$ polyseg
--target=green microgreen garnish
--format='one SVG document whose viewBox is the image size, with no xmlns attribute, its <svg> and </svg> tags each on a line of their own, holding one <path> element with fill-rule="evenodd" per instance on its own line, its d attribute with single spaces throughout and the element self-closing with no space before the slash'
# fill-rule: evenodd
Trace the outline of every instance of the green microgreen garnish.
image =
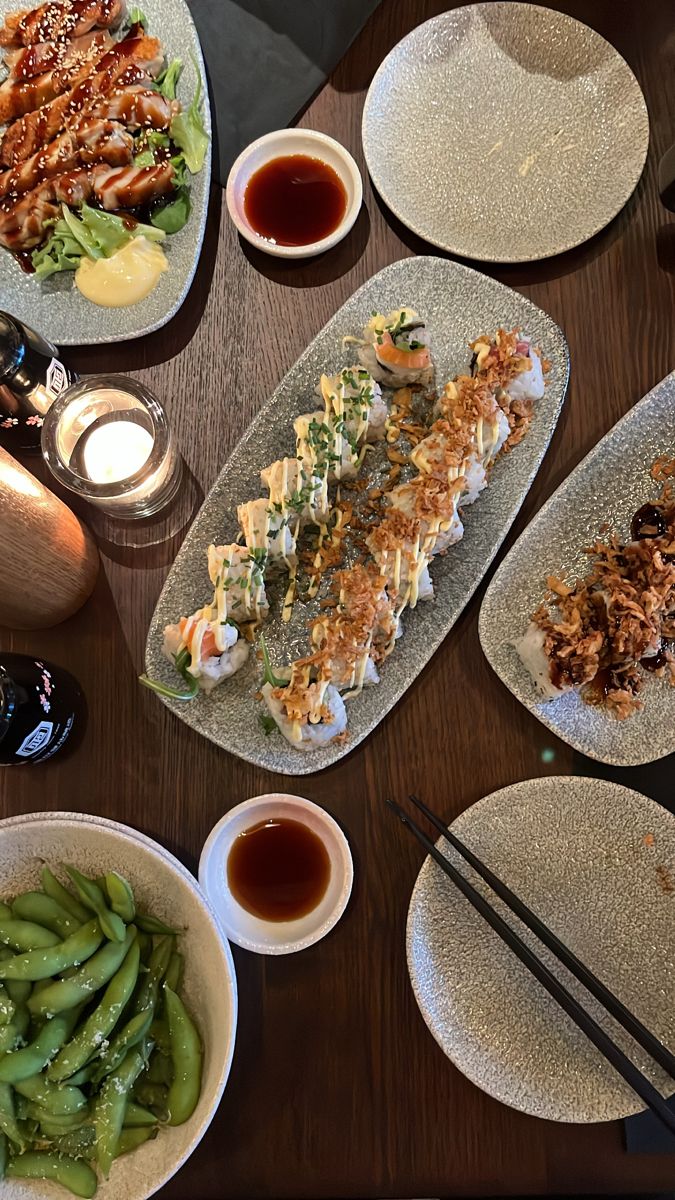
<svg viewBox="0 0 675 1200">
<path fill-rule="evenodd" d="M 274 672 L 271 662 L 264 635 L 261 634 L 259 640 L 259 646 L 263 662 L 263 681 L 270 684 L 275 688 L 279 688 L 287 686 L 288 680 L 277 677 Z"/>
</svg>

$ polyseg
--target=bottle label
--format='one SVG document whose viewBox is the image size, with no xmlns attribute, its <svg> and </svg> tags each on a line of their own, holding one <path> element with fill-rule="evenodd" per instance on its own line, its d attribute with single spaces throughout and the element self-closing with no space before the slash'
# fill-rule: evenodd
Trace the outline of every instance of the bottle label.
<svg viewBox="0 0 675 1200">
<path fill-rule="evenodd" d="M 60 393 L 67 386 L 70 381 L 69 375 L 63 363 L 58 358 L 53 358 L 46 372 L 46 379 L 45 384 L 48 391 L 56 398 Z"/>
<path fill-rule="evenodd" d="M 41 721 L 24 739 L 19 747 L 15 752 L 17 757 L 27 758 L 35 756 L 48 745 L 53 733 L 53 722 L 49 721 Z"/>
</svg>

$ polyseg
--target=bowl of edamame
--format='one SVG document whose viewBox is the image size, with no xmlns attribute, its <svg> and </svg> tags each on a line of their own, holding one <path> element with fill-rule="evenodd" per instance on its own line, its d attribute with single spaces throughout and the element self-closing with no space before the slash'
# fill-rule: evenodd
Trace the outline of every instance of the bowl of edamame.
<svg viewBox="0 0 675 1200">
<path fill-rule="evenodd" d="M 39 1200 L 73 1195 L 101 1200 L 145 1200 L 156 1192 L 188 1158 L 209 1126 L 225 1087 L 233 1055 L 237 1015 L 236 979 L 230 949 L 196 880 L 167 850 L 137 831 L 104 818 L 74 813 L 37 813 L 0 821 L 0 1194 L 4 1200 Z"/>
</svg>

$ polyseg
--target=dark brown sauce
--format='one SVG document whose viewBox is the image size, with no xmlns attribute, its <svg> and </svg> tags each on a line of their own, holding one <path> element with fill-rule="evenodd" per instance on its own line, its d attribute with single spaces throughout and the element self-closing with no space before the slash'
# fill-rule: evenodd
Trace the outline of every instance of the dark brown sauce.
<svg viewBox="0 0 675 1200">
<path fill-rule="evenodd" d="M 661 536 L 666 533 L 667 525 L 665 516 L 662 508 L 650 503 L 646 503 L 634 514 L 631 524 L 631 536 L 634 541 Z"/>
<path fill-rule="evenodd" d="M 276 818 L 256 824 L 235 839 L 227 860 L 227 880 L 233 896 L 242 907 L 255 916 L 267 921 L 278 922 L 298 919 L 313 910 L 323 898 L 329 882 L 331 869 L 329 856 L 321 839 L 303 823 L 285 818 Z"/>
<path fill-rule="evenodd" d="M 655 655 L 646 656 L 640 659 L 640 665 L 645 669 L 649 671 L 656 671 L 668 665 L 669 659 L 668 655 L 672 648 L 672 643 L 664 641 L 658 650 Z"/>
<path fill-rule="evenodd" d="M 595 676 L 589 683 L 585 684 L 581 690 L 582 697 L 585 703 L 592 706 L 603 706 L 612 687 L 611 672 L 609 667 L 604 667 L 599 670 Z"/>
<path fill-rule="evenodd" d="M 321 240 L 333 233 L 343 219 L 347 205 L 347 194 L 342 182 L 333 168 L 319 159 L 304 155 L 289 155 L 273 159 L 254 172 L 247 185 L 244 197 L 244 209 L 246 217 L 254 231 L 277 244 L 290 246 L 305 245 Z"/>
<path fill-rule="evenodd" d="M 35 272 L 35 268 L 32 261 L 32 251 L 16 251 L 12 255 L 25 273 L 30 274 Z"/>
</svg>

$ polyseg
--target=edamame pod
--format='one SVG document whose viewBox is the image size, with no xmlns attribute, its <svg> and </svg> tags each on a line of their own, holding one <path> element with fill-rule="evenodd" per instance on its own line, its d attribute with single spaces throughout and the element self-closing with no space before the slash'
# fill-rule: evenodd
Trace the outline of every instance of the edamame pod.
<svg viewBox="0 0 675 1200">
<path fill-rule="evenodd" d="M 45 1023 L 35 1039 L 27 1046 L 0 1058 L 0 1082 L 15 1084 L 20 1080 L 29 1078 L 40 1073 L 56 1053 L 64 1044 L 71 1033 L 78 1015 L 77 1011 L 54 1017 Z"/>
<path fill-rule="evenodd" d="M 0 1027 L 0 1054 L 12 1053 L 15 1049 L 18 1042 L 25 1038 L 29 1025 L 29 1014 L 25 1004 L 17 1004 L 12 1020 L 7 1025 Z"/>
<path fill-rule="evenodd" d="M 129 1050 L 119 1067 L 106 1078 L 101 1087 L 94 1109 L 94 1125 L 96 1132 L 96 1145 L 97 1159 L 103 1174 L 107 1178 L 116 1152 L 129 1094 L 135 1082 L 145 1066 L 147 1054 L 145 1045 Z"/>
<path fill-rule="evenodd" d="M 80 923 L 86 922 L 90 916 L 88 908 L 84 907 L 54 875 L 49 867 L 45 865 L 41 873 L 41 879 L 44 892 L 53 898 L 75 918 Z"/>
<path fill-rule="evenodd" d="M 3 902 L 0 902 L 0 919 L 11 918 L 12 914 L 11 907 Z"/>
<path fill-rule="evenodd" d="M 185 1122 L 192 1114 L 198 1102 L 201 1088 L 202 1060 L 202 1048 L 199 1034 L 181 999 L 165 984 L 164 993 L 168 1020 L 173 1068 L 173 1079 L 168 1093 L 167 1102 L 169 1113 L 169 1125 L 179 1125 Z"/>
<path fill-rule="evenodd" d="M 87 1105 L 76 1112 L 53 1114 L 41 1106 L 33 1102 L 25 1101 L 26 1107 L 26 1118 L 39 1122 L 43 1132 L 47 1137 L 60 1136 L 78 1129 L 89 1120 L 89 1111 Z"/>
<path fill-rule="evenodd" d="M 109 983 L 99 1004 L 77 1031 L 68 1045 L 64 1046 L 48 1067 L 47 1077 L 56 1082 L 63 1081 L 83 1067 L 111 1033 L 134 989 L 138 975 L 140 956 L 138 945 L 134 939 L 121 966 Z"/>
<path fill-rule="evenodd" d="M 105 886 L 112 910 L 127 924 L 133 921 L 135 916 L 135 902 L 132 888 L 124 877 L 113 871 L 106 874 L 105 879 Z"/>
<path fill-rule="evenodd" d="M 124 1115 L 123 1127 L 134 1127 L 155 1125 L 157 1121 L 156 1117 L 152 1112 L 133 1101 L 128 1101 Z"/>
<path fill-rule="evenodd" d="M 95 1131 L 92 1125 L 88 1124 L 64 1134 L 52 1136 L 53 1147 L 59 1154 L 77 1158 L 83 1157 L 88 1158 L 92 1157 L 95 1138 Z"/>
<path fill-rule="evenodd" d="M 59 938 L 65 938 L 76 932 L 81 923 L 77 920 L 57 901 L 43 892 L 32 891 L 24 893 L 18 896 L 13 903 L 12 908 L 13 917 L 36 923 L 57 934 Z"/>
<path fill-rule="evenodd" d="M 18 980 L 43 981 L 74 966 L 78 967 L 92 956 L 103 940 L 103 934 L 97 919 L 91 919 L 58 945 L 42 949 L 31 950 L 0 962 L 0 980 Z"/>
<path fill-rule="evenodd" d="M 172 1080 L 172 1058 L 157 1050 L 152 1054 L 148 1068 L 144 1077 L 148 1082 L 162 1085 L 168 1087 Z"/>
<path fill-rule="evenodd" d="M 64 868 L 75 886 L 80 900 L 87 907 L 96 915 L 106 937 L 115 942 L 123 942 L 125 934 L 125 924 L 119 916 L 108 908 L 103 892 L 97 885 L 87 878 L 74 867 L 66 865 Z"/>
<path fill-rule="evenodd" d="M 122 1129 L 118 1141 L 115 1157 L 119 1157 L 132 1151 L 142 1144 L 157 1137 L 157 1126 L 155 1123 L 154 1127 L 126 1127 Z"/>
<path fill-rule="evenodd" d="M 174 951 L 171 956 L 165 979 L 165 984 L 175 992 L 179 992 L 182 982 L 184 970 L 184 960 L 182 955 L 178 951 Z"/>
<path fill-rule="evenodd" d="M 96 1070 L 96 1063 L 88 1063 L 87 1065 L 68 1078 L 66 1082 L 70 1085 L 79 1087 L 83 1084 L 91 1081 L 94 1077 Z"/>
<path fill-rule="evenodd" d="M 158 937 L 151 954 L 147 971 L 139 988 L 135 1003 L 136 1012 L 155 1008 L 157 1003 L 159 991 L 159 985 L 168 968 L 175 941 L 173 935 Z"/>
<path fill-rule="evenodd" d="M 101 1057 L 100 1063 L 93 1077 L 96 1085 L 105 1075 L 109 1074 L 119 1066 L 128 1050 L 142 1041 L 151 1028 L 153 1017 L 153 1009 L 148 1009 L 133 1016 L 113 1039 L 107 1051 Z"/>
<path fill-rule="evenodd" d="M 0 919 L 0 942 L 8 945 L 18 952 L 30 951 L 34 949 L 51 947 L 59 943 L 60 939 L 57 935 L 41 926 L 32 922 L 17 919 L 10 917 Z"/>
<path fill-rule="evenodd" d="M 8 1179 L 34 1179 L 51 1180 L 59 1183 L 76 1196 L 89 1200 L 94 1196 L 97 1188 L 97 1179 L 95 1173 L 87 1163 L 80 1159 L 70 1158 L 46 1151 L 31 1151 L 10 1160 L 6 1173 Z"/>
<path fill-rule="evenodd" d="M 44 1115 L 55 1117 L 74 1113 L 85 1107 L 87 1102 L 83 1093 L 77 1087 L 57 1085 L 49 1081 L 41 1074 L 36 1074 L 32 1077 L 15 1082 L 13 1086 L 16 1091 L 46 1111 Z M 0 1087 L 9 1086 L 2 1084 Z"/>
<path fill-rule="evenodd" d="M 11 1020 L 15 1011 L 15 1005 L 6 989 L 2 983 L 0 983 L 0 1026 L 6 1026 Z"/>
<path fill-rule="evenodd" d="M 169 1112 L 167 1102 L 167 1088 L 161 1085 L 148 1082 L 144 1076 L 138 1083 L 134 1091 L 134 1097 L 141 1105 L 152 1109 L 160 1120 L 164 1122 L 169 1120 Z"/>
<path fill-rule="evenodd" d="M 172 929 L 156 918 L 148 914 L 137 912 L 135 920 L 139 929 L 147 933 L 154 934 L 175 935 L 176 931 Z"/>
<path fill-rule="evenodd" d="M 32 990 L 30 982 L 13 981 L 5 983 L 6 990 L 11 1000 L 16 1004 L 25 1004 L 26 1001 Z M 0 945 L 0 965 L 4 962 L 15 957 L 11 949 L 5 945 Z M 1 971 L 0 978 L 2 978 Z"/>
<path fill-rule="evenodd" d="M 134 926 L 129 926 L 123 942 L 108 942 L 89 959 L 71 978 L 56 981 L 37 994 L 33 993 L 28 1002 L 28 1008 L 34 1017 L 43 1017 L 63 1011 L 91 998 L 96 991 L 107 983 L 119 968 L 128 951 L 136 933 Z"/>
<path fill-rule="evenodd" d="M 24 1146 L 24 1139 L 17 1122 L 12 1086 L 5 1083 L 0 1083 L 0 1131 L 12 1142 L 22 1150 Z"/>
<path fill-rule="evenodd" d="M 8 1144 L 7 1139 L 4 1133 L 0 1133 L 0 1183 L 5 1177 L 8 1158 Z"/>
</svg>

